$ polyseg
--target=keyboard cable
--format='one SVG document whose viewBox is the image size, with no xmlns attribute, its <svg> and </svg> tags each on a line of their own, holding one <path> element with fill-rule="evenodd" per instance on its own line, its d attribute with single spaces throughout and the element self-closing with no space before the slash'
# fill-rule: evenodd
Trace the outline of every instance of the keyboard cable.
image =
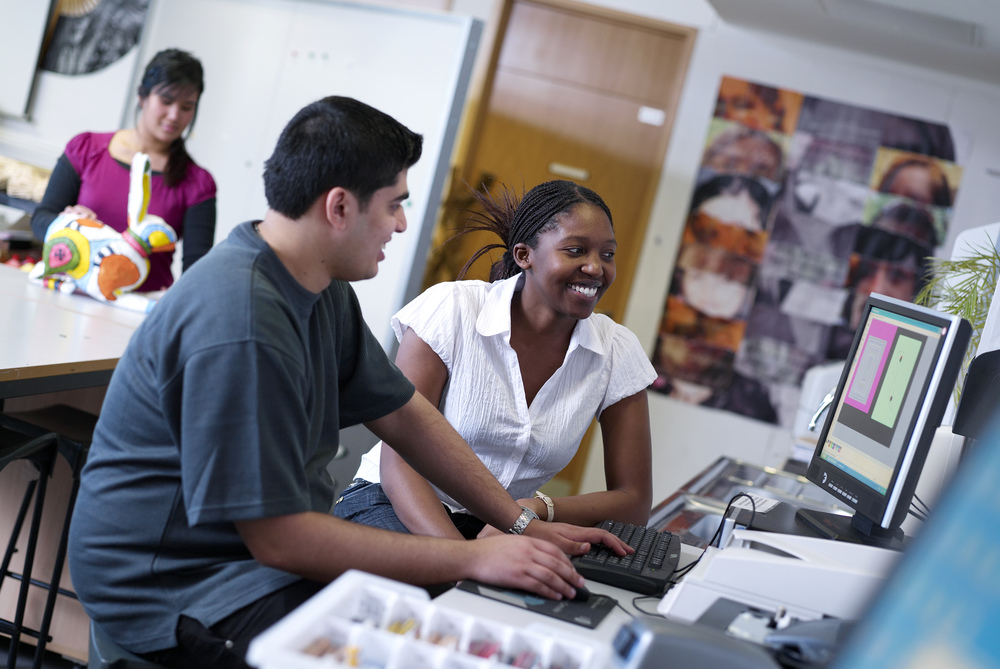
<svg viewBox="0 0 1000 669">
<path fill-rule="evenodd" d="M 730 499 L 723 513 L 719 526 L 703 551 L 696 559 L 684 567 L 675 571 L 670 583 L 674 584 L 698 564 L 708 548 L 714 543 L 721 543 L 722 530 L 734 503 L 741 497 L 745 497 L 750 501 L 751 507 L 751 517 L 747 526 L 752 526 L 756 513 L 756 505 L 752 496 L 744 492 L 739 492 Z M 715 547 L 721 548 L 721 544 Z"/>
</svg>

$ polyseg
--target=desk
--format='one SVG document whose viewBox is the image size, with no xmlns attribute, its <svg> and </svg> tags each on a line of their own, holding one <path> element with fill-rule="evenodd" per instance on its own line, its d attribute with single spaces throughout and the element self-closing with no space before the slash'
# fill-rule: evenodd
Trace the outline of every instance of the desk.
<svg viewBox="0 0 1000 669">
<path fill-rule="evenodd" d="M 553 669 L 605 669 L 618 631 L 634 617 L 653 617 L 658 597 L 644 599 L 650 606 L 637 609 L 632 602 L 641 595 L 588 580 L 592 598 L 601 593 L 613 597 L 624 609 L 612 608 L 594 630 L 455 587 L 431 600 L 424 589 L 351 569 L 251 642 L 247 662 L 262 669 L 283 669 L 290 666 L 310 666 L 317 661 L 304 655 L 324 656 L 315 666 L 341 667 L 358 666 L 417 669 L 485 669 L 490 666 L 538 666 Z M 682 546 L 680 566 L 685 566 L 701 554 L 701 550 Z"/>
<path fill-rule="evenodd" d="M 446 591 L 433 600 L 435 604 L 481 618 L 503 622 L 509 625 L 524 627 L 534 624 L 542 625 L 564 632 L 568 635 L 585 637 L 589 640 L 610 645 L 619 629 L 632 618 L 661 617 L 655 610 L 662 596 L 647 596 L 588 579 L 587 586 L 592 595 L 605 595 L 617 600 L 621 608 L 615 607 L 595 629 L 590 629 L 531 611 L 522 610 L 501 602 L 456 588 Z M 683 568 L 700 556 L 703 550 L 683 543 L 678 568 Z M 638 600 L 640 607 L 634 605 Z"/>
<path fill-rule="evenodd" d="M 144 319 L 144 315 L 105 304 L 84 295 L 67 295 L 30 283 L 23 272 L 17 269 L 0 265 L 0 361 L 0 399 L 106 385 L 133 332 Z"/>
<path fill-rule="evenodd" d="M 90 394 L 79 399 L 89 405 L 80 407 L 95 413 L 99 410 L 102 389 L 107 383 L 133 332 L 144 319 L 143 315 L 105 304 L 84 295 L 65 295 L 30 282 L 23 271 L 0 264 L 0 408 L 22 410 L 54 403 L 41 395 L 83 390 Z M 65 461 L 60 457 L 48 489 L 34 568 L 37 575 L 51 574 L 70 488 L 71 474 Z M 61 595 L 57 600 L 50 632 L 53 639 L 48 649 L 86 662 L 89 621 L 78 601 Z M 0 536 L 6 541 L 27 480 L 36 476 L 35 470 L 28 463 L 14 462 L 0 473 Z M 47 592 L 32 587 L 25 623 L 37 629 Z M 0 616 L 12 620 L 18 581 L 8 580 L 0 591 Z M 63 572 L 61 588 L 72 589 L 67 566 Z M 16 574 L 21 569 L 19 554 L 14 557 L 11 568 Z"/>
</svg>

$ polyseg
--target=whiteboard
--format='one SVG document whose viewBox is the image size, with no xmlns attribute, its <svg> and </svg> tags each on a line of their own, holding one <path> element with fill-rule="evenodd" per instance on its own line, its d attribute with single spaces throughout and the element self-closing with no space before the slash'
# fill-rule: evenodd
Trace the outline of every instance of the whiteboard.
<svg viewBox="0 0 1000 669">
<path fill-rule="evenodd" d="M 187 148 L 196 161 L 211 172 L 218 184 L 218 222 L 215 241 L 222 241 L 239 222 L 262 218 L 267 208 L 263 187 L 263 166 L 287 121 L 304 105 L 328 95 L 351 96 L 387 113 L 424 137 L 422 158 L 408 172 L 407 231 L 392 238 L 375 278 L 354 283 L 366 322 L 388 352 L 394 350 L 395 340 L 390 325 L 391 315 L 419 292 L 431 235 L 448 173 L 451 153 L 483 24 L 469 17 L 311 0 L 160 0 L 151 10 L 141 45 L 133 91 L 147 62 L 160 49 L 173 47 L 191 51 L 205 67 L 205 89 Z M 131 125 L 131 106 L 124 124 Z"/>
</svg>

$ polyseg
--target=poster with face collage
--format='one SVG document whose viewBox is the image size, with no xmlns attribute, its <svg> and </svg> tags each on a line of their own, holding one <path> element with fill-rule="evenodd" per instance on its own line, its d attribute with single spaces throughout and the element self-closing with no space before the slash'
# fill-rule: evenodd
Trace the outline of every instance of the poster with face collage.
<svg viewBox="0 0 1000 669">
<path fill-rule="evenodd" d="M 659 375 L 652 389 L 685 402 L 726 410 L 769 423 L 792 426 L 803 374 L 814 365 L 846 358 L 867 295 L 873 292 L 911 301 L 925 279 L 926 260 L 945 239 L 962 172 L 956 162 L 952 131 L 944 125 L 854 106 L 726 76 L 721 83 L 660 324 L 653 363 Z"/>
</svg>

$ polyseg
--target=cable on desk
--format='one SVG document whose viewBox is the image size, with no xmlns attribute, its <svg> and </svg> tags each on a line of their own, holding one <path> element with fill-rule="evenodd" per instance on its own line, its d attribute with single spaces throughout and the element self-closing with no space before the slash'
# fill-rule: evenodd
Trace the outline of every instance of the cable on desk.
<svg viewBox="0 0 1000 669">
<path fill-rule="evenodd" d="M 719 526 L 707 545 L 705 550 L 693 561 L 684 567 L 675 571 L 672 577 L 672 582 L 676 583 L 678 579 L 684 576 L 699 563 L 708 548 L 714 543 L 721 543 L 721 537 L 722 531 L 730 511 L 735 501 L 741 497 L 745 497 L 750 501 L 751 507 L 751 518 L 747 525 L 751 527 L 756 514 L 756 504 L 751 495 L 743 492 L 739 492 L 730 499 L 723 513 Z M 717 545 L 716 548 L 722 548 Z"/>
<path fill-rule="evenodd" d="M 635 609 L 646 615 L 652 616 L 665 617 L 657 611 L 648 611 L 644 609 L 639 605 L 639 601 L 652 599 L 653 600 L 659 601 L 660 597 L 648 595 L 640 595 L 633 598 L 632 605 Z M 619 607 L 633 618 L 632 614 L 618 604 Z"/>
</svg>

